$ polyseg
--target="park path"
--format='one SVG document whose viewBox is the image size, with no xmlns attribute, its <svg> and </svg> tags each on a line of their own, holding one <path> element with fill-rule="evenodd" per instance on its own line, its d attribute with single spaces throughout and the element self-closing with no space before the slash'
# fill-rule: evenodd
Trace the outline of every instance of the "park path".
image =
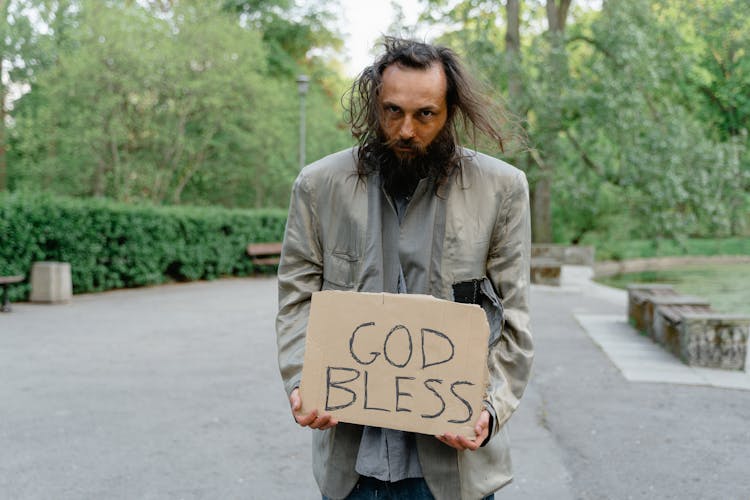
<svg viewBox="0 0 750 500">
<path fill-rule="evenodd" d="M 309 431 L 297 427 L 290 417 L 277 368 L 273 322 L 276 305 L 276 281 L 272 278 L 248 278 L 155 287 L 76 296 L 71 304 L 59 306 L 14 304 L 14 313 L 0 315 L 0 499 L 319 499 L 311 472 Z M 498 499 L 702 498 L 747 499 L 750 488 L 750 391 L 628 381 L 576 321 L 574 314 L 625 314 L 624 293 L 590 284 L 580 270 L 568 269 L 562 288 L 532 286 L 533 325 L 537 352 L 532 380 L 519 410 L 510 421 L 516 480 L 497 495 Z"/>
</svg>

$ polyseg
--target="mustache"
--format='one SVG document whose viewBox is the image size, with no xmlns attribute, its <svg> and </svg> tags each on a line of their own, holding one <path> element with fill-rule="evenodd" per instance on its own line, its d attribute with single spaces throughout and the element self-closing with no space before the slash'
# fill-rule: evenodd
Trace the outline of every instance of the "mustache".
<svg viewBox="0 0 750 500">
<path fill-rule="evenodd" d="M 419 155 L 423 155 L 427 153 L 427 148 L 412 139 L 407 139 L 396 138 L 392 139 L 383 141 L 385 146 L 389 148 L 405 149 L 410 151 L 415 154 Z"/>
</svg>

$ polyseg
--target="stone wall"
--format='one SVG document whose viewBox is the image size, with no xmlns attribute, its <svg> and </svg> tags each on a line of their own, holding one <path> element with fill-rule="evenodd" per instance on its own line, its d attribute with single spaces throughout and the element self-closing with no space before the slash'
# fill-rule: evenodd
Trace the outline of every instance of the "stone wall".
<svg viewBox="0 0 750 500">
<path fill-rule="evenodd" d="M 628 273 L 632 273 L 648 271 L 654 271 L 693 265 L 722 264 L 750 263 L 750 256 L 702 256 L 680 257 L 664 257 L 652 258 L 632 259 L 620 261 L 606 261 L 598 262 L 593 265 L 594 269 L 594 275 L 596 278 Z"/>
<path fill-rule="evenodd" d="M 573 265 L 594 266 L 595 250 L 594 246 L 585 246 L 545 244 L 532 244 L 531 251 L 532 258 L 536 258 L 551 259 L 559 261 L 562 265 Z"/>
</svg>

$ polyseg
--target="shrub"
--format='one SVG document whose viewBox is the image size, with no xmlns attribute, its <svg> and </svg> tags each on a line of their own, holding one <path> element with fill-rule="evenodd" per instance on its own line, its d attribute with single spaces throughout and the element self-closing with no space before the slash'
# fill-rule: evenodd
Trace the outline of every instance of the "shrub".
<svg viewBox="0 0 750 500">
<path fill-rule="evenodd" d="M 169 281 L 185 281 L 247 275 L 254 270 L 244 250 L 249 242 L 281 241 L 287 213 L 279 209 L 245 210 L 210 207 L 181 207 L 133 206 L 101 199 L 75 199 L 15 193 L 0 195 L 0 275 L 24 274 L 28 276 L 34 261 L 61 261 L 70 263 L 74 294 L 163 283 Z M 11 301 L 27 298 L 30 286 L 13 286 Z"/>
</svg>

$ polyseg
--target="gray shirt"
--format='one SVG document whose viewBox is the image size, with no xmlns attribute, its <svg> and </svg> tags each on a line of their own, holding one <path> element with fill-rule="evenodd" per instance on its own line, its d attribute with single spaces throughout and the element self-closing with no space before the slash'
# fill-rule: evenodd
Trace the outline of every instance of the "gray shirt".
<svg viewBox="0 0 750 500">
<path fill-rule="evenodd" d="M 378 427 L 364 426 L 355 468 L 359 474 L 376 478 L 380 480 L 393 482 L 409 478 L 415 478 L 423 476 L 417 453 L 414 433 Z M 383 193 L 389 203 L 383 204 L 394 209 L 397 215 L 399 229 L 403 222 L 412 197 L 400 197 L 392 198 Z M 385 238 L 385 235 L 396 235 L 401 232 L 384 228 L 383 253 L 399 252 L 400 248 L 399 241 L 393 241 Z M 402 264 L 399 258 L 397 288 L 397 293 L 408 293 L 407 287 Z M 413 196 L 429 196 L 431 192 L 425 193 L 426 183 L 423 179 Z M 426 253 L 430 245 L 424 245 Z M 395 221 L 389 218 L 391 224 Z"/>
</svg>

